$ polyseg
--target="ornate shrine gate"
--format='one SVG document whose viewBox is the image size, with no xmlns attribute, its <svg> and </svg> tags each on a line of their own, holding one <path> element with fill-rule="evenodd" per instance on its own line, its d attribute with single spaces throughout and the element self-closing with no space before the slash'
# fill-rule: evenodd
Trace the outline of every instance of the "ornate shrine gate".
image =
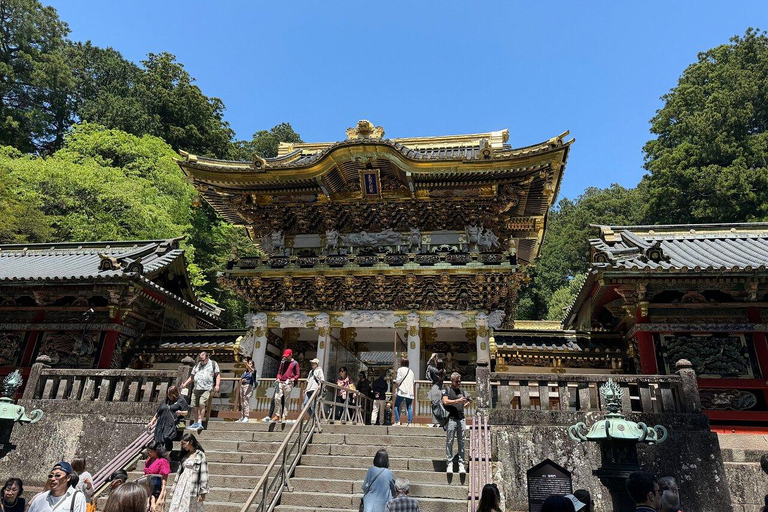
<svg viewBox="0 0 768 512">
<path fill-rule="evenodd" d="M 511 326 L 524 267 L 539 254 L 548 210 L 555 199 L 572 141 L 564 142 L 564 134 L 537 145 L 516 149 L 507 144 L 508 131 L 441 137 L 385 139 L 383 129 L 363 120 L 347 131 L 347 139 L 337 143 L 281 143 L 278 157 L 242 162 L 215 160 L 184 153 L 179 164 L 204 199 L 229 221 L 246 227 L 253 240 L 261 245 L 262 255 L 234 260 L 220 279 L 221 284 L 244 296 L 256 312 L 248 316 L 250 332 L 240 344 L 240 353 L 254 357 L 261 375 L 271 375 L 282 347 L 292 347 L 302 360 L 317 356 L 330 377 L 341 364 L 356 368 L 368 354 L 406 353 L 417 376 L 421 375 L 424 356 L 433 351 L 445 353 L 450 367 L 473 379 L 475 360 L 489 358 L 488 339 L 492 329 Z"/>
</svg>

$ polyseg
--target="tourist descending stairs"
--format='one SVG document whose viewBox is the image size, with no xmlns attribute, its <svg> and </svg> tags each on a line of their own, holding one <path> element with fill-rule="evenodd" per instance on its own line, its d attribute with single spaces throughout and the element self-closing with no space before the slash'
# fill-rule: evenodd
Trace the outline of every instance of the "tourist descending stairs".
<svg viewBox="0 0 768 512">
<path fill-rule="evenodd" d="M 409 479 L 411 484 L 409 496 L 419 500 L 421 512 L 466 512 L 469 475 L 446 475 L 445 456 L 445 431 L 439 428 L 420 427 L 324 424 L 322 433 L 314 435 L 313 439 L 290 481 L 292 491 L 283 492 L 278 511 L 319 512 L 358 511 L 362 492 L 362 483 L 367 470 L 372 465 L 375 454 L 381 448 L 385 448 L 389 453 L 390 468 L 395 476 Z"/>
<path fill-rule="evenodd" d="M 209 467 L 209 493 L 206 498 L 205 505 L 206 512 L 239 512 L 261 477 L 278 448 L 285 438 L 292 424 L 258 423 L 245 423 L 209 420 L 207 429 L 196 436 L 204 448 Z M 134 470 L 129 472 L 129 479 L 134 480 L 142 476 L 143 460 L 140 460 Z M 166 504 L 170 503 L 176 474 L 172 472 L 169 477 Z M 178 458 L 178 443 L 175 443 L 173 457 Z M 174 471 L 179 467 L 177 462 L 171 466 Z M 100 503 L 99 511 L 103 509 L 103 503 Z"/>
</svg>

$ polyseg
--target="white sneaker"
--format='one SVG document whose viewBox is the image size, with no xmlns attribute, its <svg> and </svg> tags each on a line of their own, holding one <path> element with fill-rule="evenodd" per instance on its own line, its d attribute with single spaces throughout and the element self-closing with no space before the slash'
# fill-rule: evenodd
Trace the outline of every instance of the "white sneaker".
<svg viewBox="0 0 768 512">
<path fill-rule="evenodd" d="M 400 422 L 396 422 L 395 424 L 394 422 L 394 426 L 401 426 Z"/>
<path fill-rule="evenodd" d="M 268 415 L 266 416 L 260 421 L 265 422 L 269 422 L 271 421 L 271 417 Z"/>
<path fill-rule="evenodd" d="M 458 473 L 461 474 L 466 474 L 467 472 L 465 467 L 463 463 L 459 463 L 458 469 Z"/>
<path fill-rule="evenodd" d="M 447 463 L 446 475 L 447 474 L 453 474 L 453 462 L 449 462 L 451 463 Z"/>
</svg>

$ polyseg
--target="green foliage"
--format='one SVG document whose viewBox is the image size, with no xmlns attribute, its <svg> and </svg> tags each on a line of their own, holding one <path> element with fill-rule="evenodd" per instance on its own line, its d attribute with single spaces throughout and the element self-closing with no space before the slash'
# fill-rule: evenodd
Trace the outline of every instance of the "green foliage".
<svg viewBox="0 0 768 512">
<path fill-rule="evenodd" d="M 189 226 L 189 205 L 195 192 L 184 180 L 173 160 L 175 152 L 161 140 L 150 136 L 139 137 L 89 124 L 75 128 L 67 138 L 65 147 L 52 156 L 47 158 L 7 153 L 0 155 L 0 167 L 6 169 L 17 193 L 34 197 L 51 230 L 51 241 L 70 241 L 148 239 L 182 236 Z"/>
<path fill-rule="evenodd" d="M 562 320 L 567 309 L 572 305 L 578 294 L 586 279 L 586 273 L 580 273 L 571 279 L 569 283 L 554 291 L 551 296 L 548 302 L 547 316 L 547 320 Z"/>
<path fill-rule="evenodd" d="M 289 123 L 280 123 L 268 131 L 264 130 L 257 131 L 253 136 L 251 141 L 237 141 L 231 145 L 228 157 L 235 160 L 248 161 L 252 159 L 254 155 L 259 155 L 264 158 L 271 158 L 277 156 L 280 142 L 303 142 L 299 134 L 295 132 Z"/>
<path fill-rule="evenodd" d="M 72 84 L 71 75 L 62 54 L 69 29 L 52 7 L 45 7 L 37 0 L 0 0 L 0 145 L 9 145 L 26 152 L 46 149 L 62 137 L 69 125 L 61 119 L 69 103 L 67 91 Z"/>
<path fill-rule="evenodd" d="M 663 97 L 665 104 L 651 121 L 651 131 L 658 137 L 645 145 L 645 167 L 648 171 L 649 213 L 652 220 L 661 223 L 714 222 L 731 222 L 768 219 L 768 38 L 765 33 L 750 28 L 743 37 L 735 37 L 728 43 L 699 54 L 698 61 L 684 71 L 676 87 Z"/>
<path fill-rule="evenodd" d="M 42 201 L 39 195 L 35 191 L 22 187 L 18 177 L 11 174 L 10 169 L 7 163 L 22 156 L 19 151 L 8 146 L 0 146 L 0 220 L 0 243 L 31 243 L 47 241 L 51 233 L 50 223 L 41 211 Z"/>
<path fill-rule="evenodd" d="M 517 316 L 521 319 L 539 319 L 559 315 L 560 311 L 548 311 L 551 298 L 555 291 L 569 285 L 577 274 L 586 272 L 589 262 L 589 238 L 596 234 L 589 224 L 629 225 L 643 223 L 645 214 L 645 187 L 627 189 L 615 184 L 605 189 L 589 188 L 574 201 L 566 198 L 562 199 L 554 210 L 550 213 L 540 258 L 536 262 L 535 268 L 530 270 L 531 281 L 521 292 Z"/>
</svg>

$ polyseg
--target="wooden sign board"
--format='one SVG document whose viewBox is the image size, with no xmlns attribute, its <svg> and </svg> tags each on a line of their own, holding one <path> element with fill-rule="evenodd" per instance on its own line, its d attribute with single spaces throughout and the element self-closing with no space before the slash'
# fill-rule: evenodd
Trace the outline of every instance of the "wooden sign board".
<svg viewBox="0 0 768 512">
<path fill-rule="evenodd" d="M 529 508 L 529 512 L 540 512 L 543 503 L 547 497 L 553 494 L 559 495 L 572 494 L 572 482 L 571 473 L 564 468 L 558 465 L 549 459 L 546 459 L 527 471 L 527 481 Z"/>
</svg>

